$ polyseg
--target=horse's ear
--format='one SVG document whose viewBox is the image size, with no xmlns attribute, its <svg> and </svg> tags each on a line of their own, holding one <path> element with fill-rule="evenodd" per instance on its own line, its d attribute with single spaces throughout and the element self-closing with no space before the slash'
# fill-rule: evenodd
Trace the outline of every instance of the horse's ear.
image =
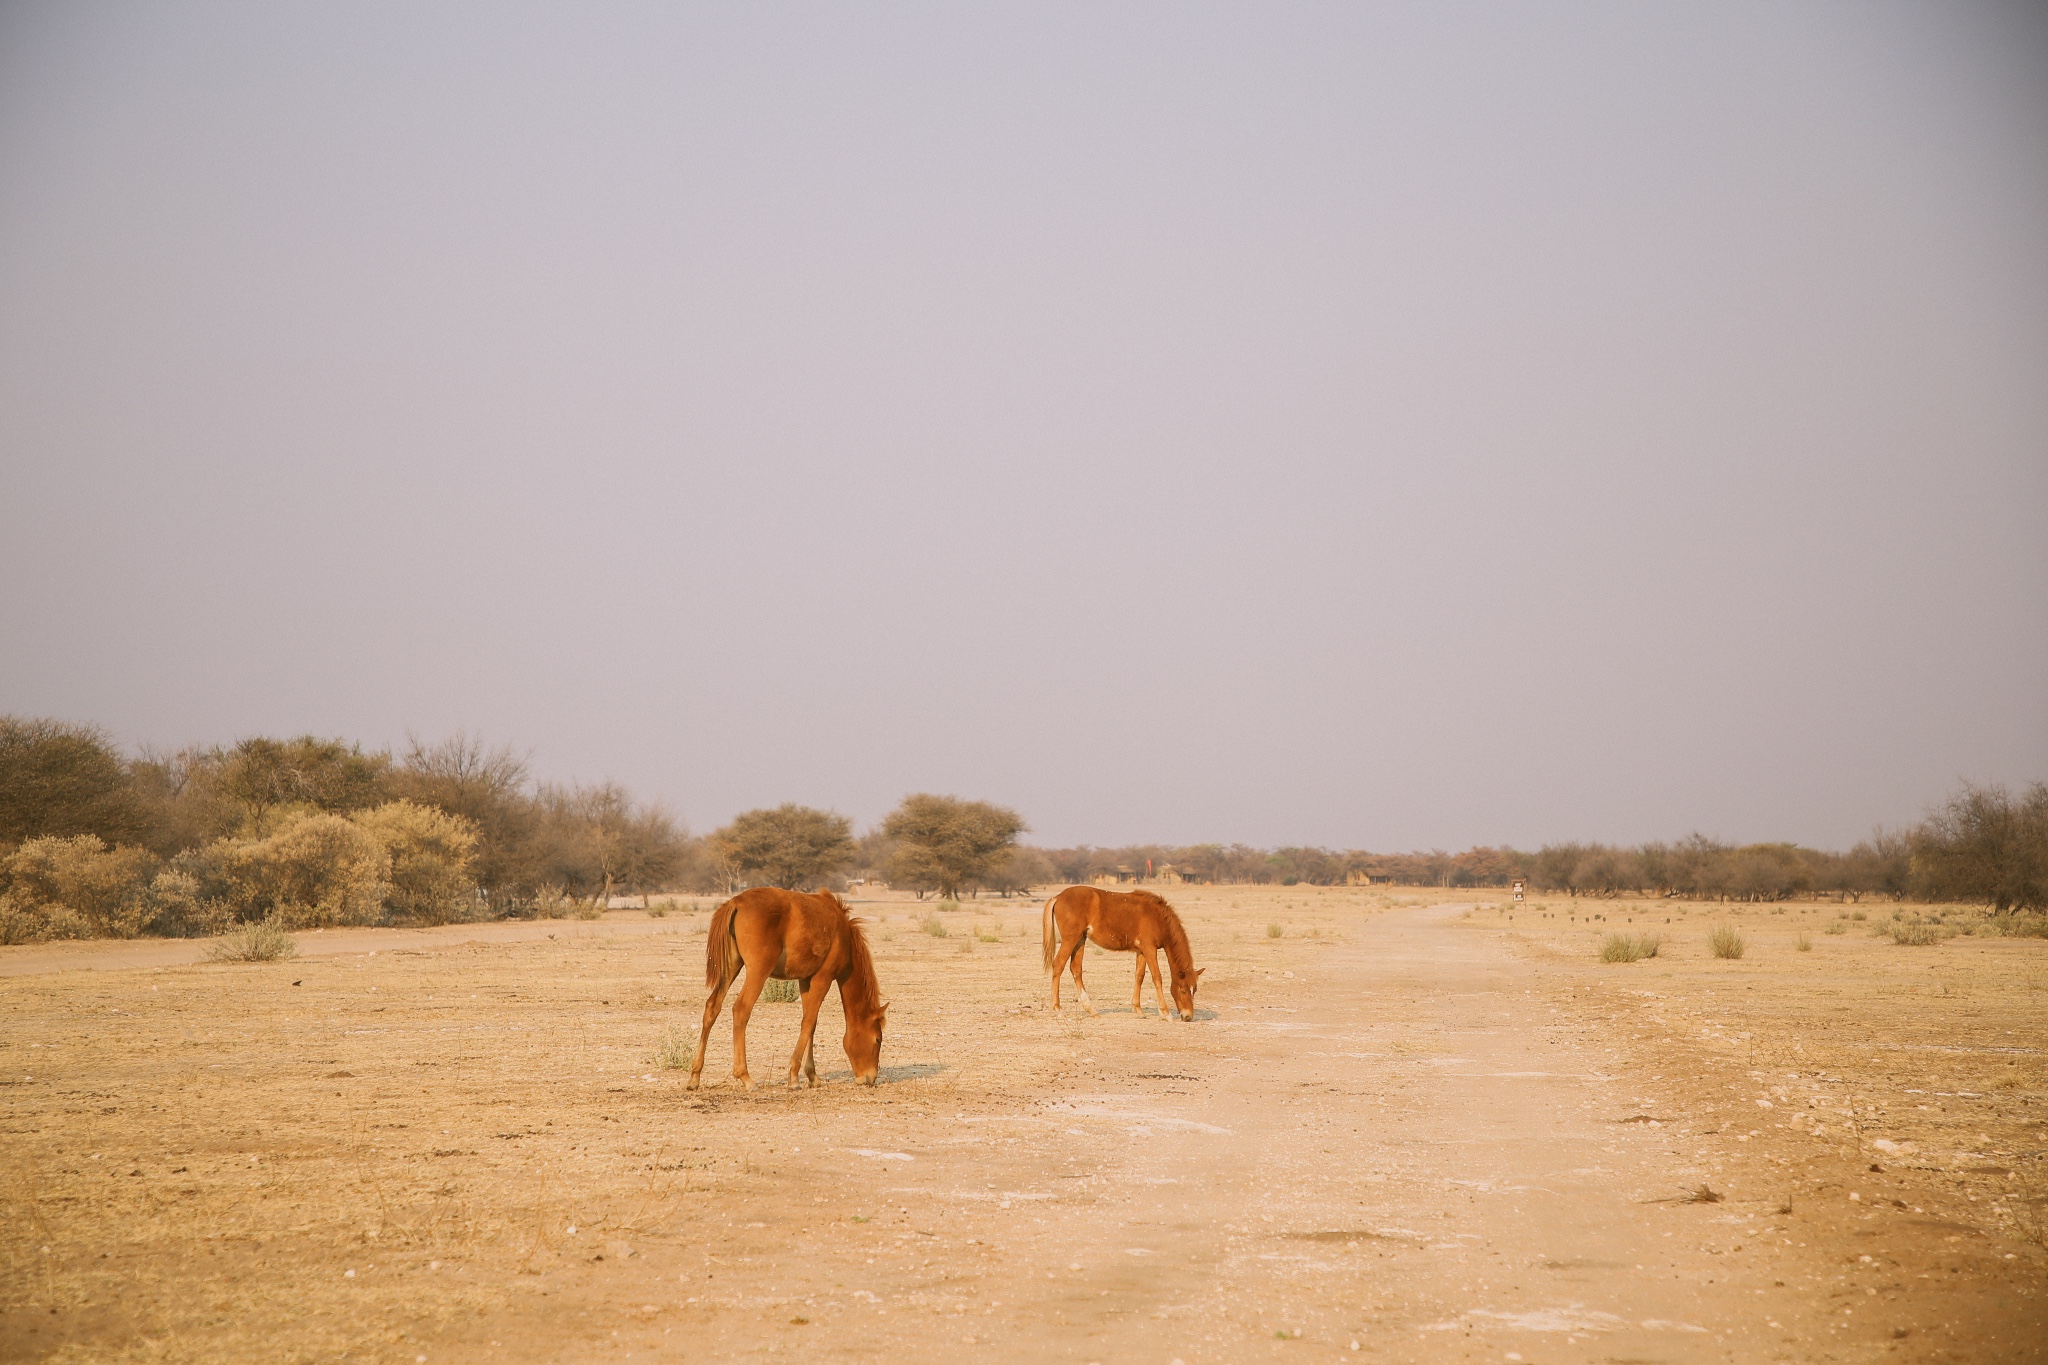
<svg viewBox="0 0 2048 1365">
<path fill-rule="evenodd" d="M 878 1017 L 884 1014 L 888 1008 L 890 1003 L 888 1000 L 884 1000 L 877 1008 L 876 1013 Z"/>
<path fill-rule="evenodd" d="M 1199 978 L 1207 969 L 1197 969 L 1194 974 L 1195 978 L 1199 979 Z"/>
</svg>

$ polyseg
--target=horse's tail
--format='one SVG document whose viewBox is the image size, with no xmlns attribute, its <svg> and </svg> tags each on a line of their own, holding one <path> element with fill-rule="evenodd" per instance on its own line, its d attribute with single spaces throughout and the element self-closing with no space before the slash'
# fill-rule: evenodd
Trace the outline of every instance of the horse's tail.
<svg viewBox="0 0 2048 1365">
<path fill-rule="evenodd" d="M 714 913 L 707 930 L 706 987 L 714 990 L 724 985 L 736 974 L 731 959 L 736 948 L 733 928 L 736 906 L 736 898 L 727 900 Z"/>
<path fill-rule="evenodd" d="M 1053 967 L 1056 950 L 1054 907 L 1062 893 L 1057 893 L 1045 903 L 1042 918 L 1042 934 L 1043 970 L 1050 972 Z"/>
</svg>

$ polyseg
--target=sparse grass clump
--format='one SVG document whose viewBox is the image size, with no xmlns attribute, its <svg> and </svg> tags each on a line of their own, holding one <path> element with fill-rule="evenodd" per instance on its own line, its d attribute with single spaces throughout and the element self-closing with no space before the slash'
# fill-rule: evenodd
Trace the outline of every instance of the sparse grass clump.
<svg viewBox="0 0 2048 1365">
<path fill-rule="evenodd" d="M 960 907 L 957 899 L 948 898 L 937 901 L 937 911 L 944 913 L 957 912 Z"/>
<path fill-rule="evenodd" d="M 922 923 L 923 932 L 935 938 L 946 938 L 949 932 L 947 925 L 935 913 L 926 917 Z"/>
<path fill-rule="evenodd" d="M 1800 952 L 1810 952 L 1813 946 L 1810 935 L 1802 931 L 1796 936 L 1794 944 L 1796 950 Z"/>
<path fill-rule="evenodd" d="M 1266 937 L 1273 939 L 1277 939 L 1283 936 L 1284 932 L 1283 926 L 1277 922 L 1270 922 L 1266 929 Z"/>
<path fill-rule="evenodd" d="M 664 918 L 668 914 L 670 906 L 668 902 L 654 902 L 649 905 L 646 912 L 651 918 Z"/>
<path fill-rule="evenodd" d="M 1845 921 L 1838 919 L 1827 923 L 1824 932 L 1830 935 L 1840 936 L 1847 932 Z"/>
<path fill-rule="evenodd" d="M 1713 927 L 1708 936 L 1708 945 L 1713 957 L 1732 960 L 1741 958 L 1746 950 L 1746 940 L 1732 925 L 1723 924 Z"/>
<path fill-rule="evenodd" d="M 206 947 L 206 957 L 213 962 L 265 962 L 293 958 L 297 951 L 295 941 L 276 919 L 267 919 L 245 925 L 210 941 Z"/>
<path fill-rule="evenodd" d="M 974 936 L 981 942 L 994 944 L 1001 942 L 1001 933 L 999 923 L 984 930 L 977 926 Z"/>
<path fill-rule="evenodd" d="M 682 1026 L 671 1023 L 658 1040 L 649 1060 L 657 1068 L 672 1070 L 684 1070 L 689 1068 L 694 1058 L 695 1041 Z"/>
<path fill-rule="evenodd" d="M 769 978 L 765 984 L 759 1000 L 768 1003 L 794 1003 L 801 997 L 797 981 L 780 978 Z"/>
<path fill-rule="evenodd" d="M 1942 936 L 1937 925 L 1930 923 L 1897 921 L 1890 926 L 1888 932 L 1894 943 L 1900 946 L 1927 946 L 1939 943 Z"/>
<path fill-rule="evenodd" d="M 1636 934 L 1616 932 L 1608 934 L 1603 941 L 1600 952 L 1600 961 L 1607 963 L 1629 963 L 1657 956 L 1661 946 L 1661 937 L 1653 934 Z"/>
</svg>

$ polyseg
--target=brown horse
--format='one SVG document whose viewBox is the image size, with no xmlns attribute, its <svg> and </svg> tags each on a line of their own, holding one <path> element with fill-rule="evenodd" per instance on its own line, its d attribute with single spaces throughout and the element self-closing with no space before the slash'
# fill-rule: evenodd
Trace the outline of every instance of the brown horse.
<svg viewBox="0 0 2048 1365">
<path fill-rule="evenodd" d="M 822 1002 L 836 981 L 847 1023 L 843 1043 L 857 1081 L 870 1085 L 876 1083 L 887 1001 L 881 999 L 872 959 L 862 931 L 843 901 L 829 891 L 811 895 L 762 886 L 728 899 L 712 914 L 707 945 L 707 997 L 699 1042 L 688 1080 L 688 1089 L 699 1086 L 708 1038 L 727 992 L 744 967 L 746 976 L 734 1006 L 734 1078 L 750 1089 L 744 1032 L 756 1001 L 770 978 L 796 980 L 801 990 L 802 1018 L 798 1042 L 789 1064 L 788 1085 L 796 1086 L 800 1067 L 811 1085 L 818 1084 L 813 1039 Z"/>
<path fill-rule="evenodd" d="M 1069 962 L 1083 1008 L 1094 1014 L 1083 980 L 1082 953 L 1089 939 L 1105 950 L 1137 952 L 1137 970 L 1132 1009 L 1140 1012 L 1143 981 L 1149 967 L 1161 1018 L 1169 1018 L 1156 955 L 1162 946 L 1168 955 L 1173 1001 L 1184 1022 L 1194 1019 L 1194 997 L 1201 971 L 1194 967 L 1188 938 L 1178 915 L 1166 901 L 1149 891 L 1113 892 L 1090 886 L 1071 886 L 1045 903 L 1042 929 L 1044 965 L 1052 977 L 1052 1008 L 1061 1009 L 1059 973 Z"/>
</svg>

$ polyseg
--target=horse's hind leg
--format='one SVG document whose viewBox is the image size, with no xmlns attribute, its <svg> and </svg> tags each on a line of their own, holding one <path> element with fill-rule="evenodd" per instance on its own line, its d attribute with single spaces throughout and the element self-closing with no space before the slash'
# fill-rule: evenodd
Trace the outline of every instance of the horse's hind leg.
<svg viewBox="0 0 2048 1365">
<path fill-rule="evenodd" d="M 1079 997 L 1080 1003 L 1086 1012 L 1092 1016 L 1097 1014 L 1093 1007 L 1085 987 L 1083 976 L 1083 951 L 1085 947 L 1085 940 L 1077 940 L 1070 964 L 1071 971 Z"/>
<path fill-rule="evenodd" d="M 1142 987 L 1146 972 L 1147 954 L 1141 949 L 1135 954 L 1136 976 L 1134 982 L 1132 1010 L 1134 1014 L 1142 1014 Z"/>
<path fill-rule="evenodd" d="M 1060 978 L 1071 957 L 1076 964 L 1076 979 L 1079 980 L 1078 954 L 1085 937 L 1085 932 L 1064 936 L 1051 968 L 1051 1007 L 1056 1013 L 1062 1009 L 1060 994 Z"/>
<path fill-rule="evenodd" d="M 733 1076 L 744 1088 L 751 1089 L 752 1083 L 746 1060 L 745 1030 L 753 1008 L 768 979 L 765 971 L 758 973 L 750 966 L 743 980 L 733 1009 L 734 1029 L 734 1051 Z"/>
<path fill-rule="evenodd" d="M 730 979 L 711 990 L 704 1008 L 700 1037 L 688 1077 L 686 1089 L 695 1089 L 699 1087 L 708 1044 L 708 1039 L 731 984 Z"/>
</svg>

